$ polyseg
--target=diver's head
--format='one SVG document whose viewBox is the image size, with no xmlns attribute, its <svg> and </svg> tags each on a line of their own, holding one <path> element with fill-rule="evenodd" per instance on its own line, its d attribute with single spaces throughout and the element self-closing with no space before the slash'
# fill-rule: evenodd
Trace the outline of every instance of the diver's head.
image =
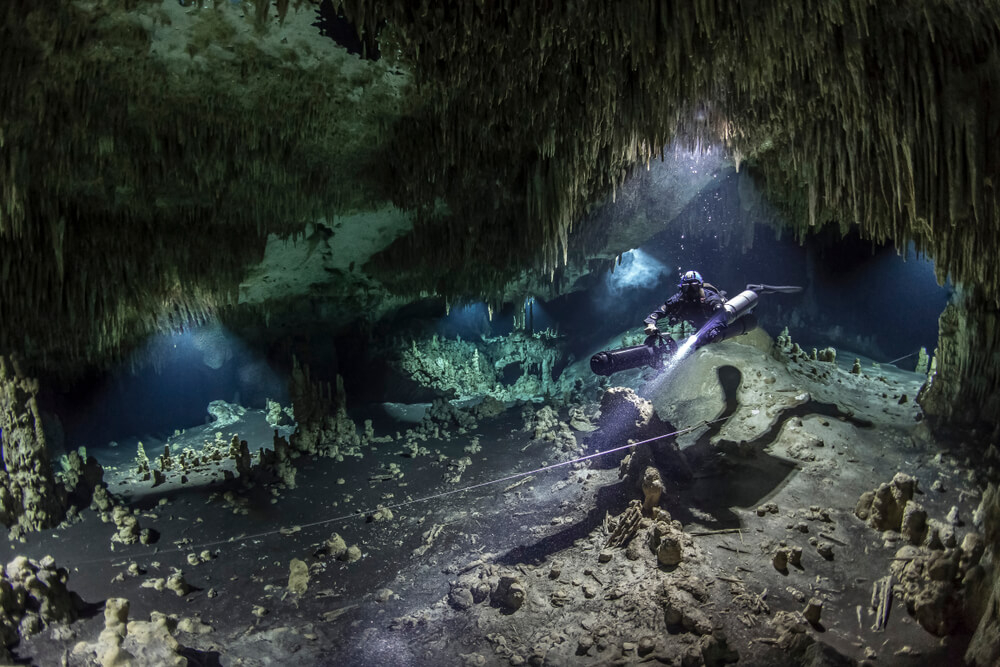
<svg viewBox="0 0 1000 667">
<path fill-rule="evenodd" d="M 679 287 L 682 296 L 687 300 L 698 300 L 702 298 L 703 294 L 703 286 L 704 282 L 700 273 L 694 270 L 690 270 L 683 274 L 680 280 Z"/>
</svg>

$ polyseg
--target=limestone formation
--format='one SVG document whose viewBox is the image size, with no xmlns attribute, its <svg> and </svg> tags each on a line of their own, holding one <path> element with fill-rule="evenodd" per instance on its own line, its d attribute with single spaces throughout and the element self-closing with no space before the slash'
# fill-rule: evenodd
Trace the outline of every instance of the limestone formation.
<svg viewBox="0 0 1000 667">
<path fill-rule="evenodd" d="M 448 599 L 449 605 L 458 610 L 465 610 L 470 608 L 474 603 L 474 599 L 471 590 L 464 586 L 453 584 L 449 592 Z"/>
<path fill-rule="evenodd" d="M 346 553 L 348 548 L 343 538 L 338 533 L 334 533 L 325 541 L 325 548 L 331 557 L 339 558 Z"/>
<path fill-rule="evenodd" d="M 772 563 L 775 569 L 783 573 L 787 573 L 788 569 L 788 553 L 786 549 L 780 548 L 775 551 L 772 557 Z"/>
<path fill-rule="evenodd" d="M 599 421 L 601 428 L 621 432 L 637 439 L 643 439 L 651 435 L 662 425 L 655 411 L 651 402 L 640 397 L 631 388 L 623 387 L 613 387 L 606 390 L 602 396 L 601 400 Z"/>
<path fill-rule="evenodd" d="M 681 541 L 676 535 L 665 535 L 660 540 L 657 550 L 657 559 L 660 564 L 669 567 L 675 566 L 682 562 L 683 558 Z"/>
<path fill-rule="evenodd" d="M 860 498 L 855 510 L 855 515 L 867 522 L 871 527 L 881 531 L 889 530 L 900 531 L 902 526 L 906 504 L 912 499 L 916 489 L 916 479 L 904 473 L 897 473 L 890 483 L 883 483 L 874 491 L 864 493 Z"/>
<path fill-rule="evenodd" d="M 644 514 L 650 514 L 653 508 L 658 506 L 660 498 L 665 488 L 658 470 L 652 466 L 648 466 L 643 474 L 642 483 L 642 491 L 644 496 L 643 507 Z"/>
<path fill-rule="evenodd" d="M 613 387 L 606 390 L 602 397 L 598 423 L 604 433 L 612 434 L 617 439 L 640 441 L 668 433 L 670 429 L 657 416 L 651 402 L 640 397 L 629 387 Z M 641 489 L 646 469 L 652 465 L 665 477 L 677 479 L 690 479 L 693 474 L 689 464 L 673 438 L 664 438 L 655 442 L 637 445 L 623 461 L 620 468 L 620 476 L 627 479 L 636 489 Z"/>
<path fill-rule="evenodd" d="M 925 375 L 928 373 L 929 363 L 929 358 L 925 347 L 921 347 L 918 353 L 918 359 L 915 368 L 916 373 Z"/>
<path fill-rule="evenodd" d="M 290 563 L 287 590 L 292 593 L 300 595 L 304 594 L 308 588 L 309 576 L 309 569 L 306 563 L 299 559 L 293 559 Z"/>
<path fill-rule="evenodd" d="M 308 367 L 301 366 L 294 358 L 290 384 L 290 392 L 297 429 L 287 441 L 275 434 L 275 464 L 281 468 L 279 474 L 291 488 L 294 483 L 294 474 L 290 472 L 292 460 L 304 454 L 319 454 L 340 460 L 345 456 L 363 456 L 360 450 L 361 440 L 357 428 L 346 412 L 346 396 L 341 375 L 337 376 L 335 389 L 328 383 L 312 381 Z"/>
<path fill-rule="evenodd" d="M 648 534 L 648 544 L 656 554 L 658 563 L 668 568 L 674 568 L 695 554 L 690 536 L 684 533 L 680 522 L 671 520 L 668 513 L 663 512 L 657 512 L 657 519 Z"/>
<path fill-rule="evenodd" d="M 231 426 L 241 420 L 246 413 L 246 408 L 237 404 L 228 403 L 221 400 L 214 400 L 209 403 L 207 410 L 212 419 L 211 427 L 220 429 Z"/>
<path fill-rule="evenodd" d="M 67 501 L 71 506 L 86 507 L 90 505 L 95 490 L 103 481 L 104 470 L 93 456 L 88 455 L 86 448 L 80 447 L 79 449 L 71 452 L 60 459 L 62 471 L 56 475 L 65 489 Z"/>
<path fill-rule="evenodd" d="M 910 500 L 904 505 L 900 531 L 903 536 L 913 544 L 920 544 L 925 536 L 927 525 L 927 513 L 919 503 Z"/>
<path fill-rule="evenodd" d="M 54 526 L 63 518 L 65 498 L 60 493 L 51 466 L 36 396 L 39 390 L 37 382 L 24 378 L 16 364 L 0 356 L 0 448 L 2 452 L 3 468 L 0 472 L 0 521 L 10 528 L 15 537 L 25 532 Z"/>
<path fill-rule="evenodd" d="M 166 579 L 165 587 L 174 592 L 177 596 L 182 597 L 186 596 L 192 589 L 184 577 L 183 573 L 179 571 L 175 572 Z"/>
<path fill-rule="evenodd" d="M 975 625 L 976 629 L 965 656 L 966 661 L 978 665 L 991 665 L 1000 660 L 1000 619 L 995 612 L 1000 606 L 1000 572 L 995 564 L 1000 556 L 1000 488 L 992 483 L 983 494 L 983 498 L 977 513 L 984 531 L 983 540 L 985 544 L 984 550 L 988 550 L 992 556 L 994 564 L 988 571 L 977 570 L 974 561 L 978 562 L 979 540 L 973 540 L 973 552 L 969 553 L 970 572 L 982 571 L 984 575 L 975 581 L 969 581 L 973 599 L 971 624 Z"/>
<path fill-rule="evenodd" d="M 823 600 L 816 598 L 811 598 L 809 601 L 807 606 L 803 612 L 803 616 L 808 622 L 814 626 L 819 624 L 823 606 Z"/>
<path fill-rule="evenodd" d="M 515 611 L 521 607 L 524 603 L 526 598 L 526 590 L 524 585 L 516 576 L 508 575 L 503 575 L 500 579 L 496 589 L 493 593 L 493 600 L 500 606 L 511 611 Z"/>
<path fill-rule="evenodd" d="M 293 416 L 289 408 L 284 408 L 278 402 L 268 398 L 266 401 L 266 419 L 269 425 L 273 428 L 290 425 L 293 421 Z"/>
<path fill-rule="evenodd" d="M 134 664 L 150 665 L 154 664 L 166 667 L 182 667 L 188 663 L 185 649 L 174 636 L 178 626 L 177 618 L 155 611 L 151 613 L 149 621 L 131 621 L 127 623 L 125 637 L 120 646 L 119 659 L 132 657 Z M 102 646 L 99 640 L 97 647 Z"/>
<path fill-rule="evenodd" d="M 575 454 L 580 452 L 577 440 L 570 427 L 565 421 L 560 420 L 557 411 L 549 405 L 545 405 L 534 414 L 532 427 L 533 429 L 534 439 L 553 444 L 556 451 L 566 454 Z"/>
<path fill-rule="evenodd" d="M 707 592 L 700 586 L 692 586 L 682 580 L 669 579 L 664 582 L 662 597 L 665 620 L 668 628 L 682 627 L 685 631 L 704 636 L 712 634 L 713 626 L 710 618 L 703 609 L 703 604 L 707 599 Z"/>
<path fill-rule="evenodd" d="M 991 353 L 1000 343 L 1000 329 L 995 304 L 979 287 L 957 290 L 939 318 L 938 346 L 931 362 L 927 381 L 916 400 L 925 411 L 941 420 L 964 425 L 973 425 L 978 419 L 993 423 L 1000 407 L 1000 364 Z"/>
<path fill-rule="evenodd" d="M 119 542 L 126 545 L 135 543 L 140 540 L 141 530 L 138 520 L 131 510 L 123 505 L 115 505 L 111 514 L 112 520 L 117 528 L 117 532 L 112 537 L 112 542 Z"/>
<path fill-rule="evenodd" d="M 899 551 L 893 565 L 893 572 L 900 581 L 904 600 L 908 609 L 926 630 L 938 636 L 944 636 L 959 626 L 963 617 L 963 597 L 965 593 L 961 585 L 966 573 L 960 569 L 962 555 L 958 549 L 931 549 L 924 547 L 907 547 Z"/>
<path fill-rule="evenodd" d="M 60 623 L 69 623 L 75 620 L 83 606 L 82 602 L 76 594 L 68 590 L 67 585 L 69 574 L 66 569 L 57 567 L 52 557 L 45 557 L 39 561 L 31 560 L 23 556 L 17 556 L 2 569 L 0 580 L 0 647 L 10 647 L 16 644 L 21 637 L 36 633 L 53 624 Z"/>
<path fill-rule="evenodd" d="M 790 546 L 787 550 L 787 564 L 797 567 L 801 567 L 802 563 L 801 562 L 803 550 L 802 547 L 796 546 Z M 821 551 L 821 555 L 823 555 Z"/>
<path fill-rule="evenodd" d="M 506 336 L 486 338 L 476 342 L 440 337 L 436 334 L 411 340 L 409 346 L 402 346 L 391 355 L 400 370 L 420 385 L 461 398 L 486 395 L 499 402 L 530 399 L 555 394 L 556 386 L 553 379 L 553 368 L 562 354 L 558 336 L 553 331 L 529 332 L 517 330 Z"/>
</svg>

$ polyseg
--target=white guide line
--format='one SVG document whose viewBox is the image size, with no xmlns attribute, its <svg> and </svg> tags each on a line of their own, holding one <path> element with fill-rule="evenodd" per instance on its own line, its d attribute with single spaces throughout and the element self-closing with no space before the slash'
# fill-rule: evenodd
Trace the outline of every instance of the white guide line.
<svg viewBox="0 0 1000 667">
<path fill-rule="evenodd" d="M 351 514 L 325 519 L 305 524 L 295 524 L 301 530 L 360 517 L 365 517 L 381 509 L 395 509 L 513 480 L 530 475 L 542 473 L 551 470 L 656 441 L 690 432 L 696 429 L 723 421 L 728 418 L 720 418 L 713 420 L 705 420 L 695 425 L 638 442 L 632 443 L 528 471 L 517 473 L 488 481 L 390 505 L 382 505 L 373 509 L 352 512 Z M 198 551 L 209 547 L 227 544 L 237 544 L 282 533 L 286 528 L 279 529 L 248 535 L 232 537 L 227 539 L 188 545 L 182 548 L 177 548 L 134 553 L 77 562 L 76 566 L 120 560 L 147 558 L 166 554 Z"/>
</svg>

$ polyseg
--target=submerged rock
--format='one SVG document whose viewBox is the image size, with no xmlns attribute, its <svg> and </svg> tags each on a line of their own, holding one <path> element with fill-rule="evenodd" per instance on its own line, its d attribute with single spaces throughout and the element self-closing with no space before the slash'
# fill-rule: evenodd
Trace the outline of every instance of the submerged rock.
<svg viewBox="0 0 1000 667">
<path fill-rule="evenodd" d="M 891 530 L 899 532 L 902 526 L 905 505 L 912 499 L 916 489 L 916 479 L 904 473 L 896 473 L 891 482 L 881 484 L 876 490 L 862 494 L 855 509 L 855 514 L 873 528 L 882 531 Z"/>
<path fill-rule="evenodd" d="M 308 588 L 309 577 L 310 578 L 308 565 L 303 561 L 299 559 L 292 559 L 289 566 L 289 577 L 287 586 L 287 590 L 292 593 L 300 595 L 305 593 Z"/>
<path fill-rule="evenodd" d="M 212 418 L 211 425 L 215 428 L 223 428 L 231 425 L 242 419 L 246 412 L 246 408 L 239 405 L 220 400 L 216 400 L 209 403 L 207 411 Z"/>
<path fill-rule="evenodd" d="M 502 607 L 511 611 L 517 610 L 524 604 L 526 597 L 526 590 L 523 584 L 516 576 L 510 575 L 503 575 L 500 579 L 496 590 L 493 594 L 493 601 Z"/>
</svg>

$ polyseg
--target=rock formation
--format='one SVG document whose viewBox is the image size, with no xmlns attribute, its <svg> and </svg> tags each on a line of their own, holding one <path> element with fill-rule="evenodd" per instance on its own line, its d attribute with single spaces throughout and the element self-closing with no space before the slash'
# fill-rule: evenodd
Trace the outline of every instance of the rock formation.
<svg viewBox="0 0 1000 667">
<path fill-rule="evenodd" d="M 973 592 L 975 603 L 972 607 L 973 618 L 979 618 L 974 635 L 965 656 L 966 661 L 980 666 L 995 665 L 1000 658 L 1000 586 L 1000 487 L 991 485 L 983 497 L 980 516 L 985 538 L 985 547 L 989 552 L 989 557 L 981 571 L 981 575 L 975 583 L 969 583 L 976 588 Z"/>
<path fill-rule="evenodd" d="M 68 590 L 67 585 L 69 574 L 67 570 L 56 566 L 54 559 L 46 557 L 37 562 L 20 555 L 3 567 L 0 585 L 0 653 L 17 643 L 20 638 L 35 634 L 54 623 L 68 623 L 76 619 L 82 603 L 78 596 Z"/>
<path fill-rule="evenodd" d="M 671 429 L 659 419 L 650 401 L 639 397 L 634 390 L 624 387 L 613 387 L 606 390 L 601 398 L 599 425 L 604 433 L 612 435 L 614 443 L 620 445 L 627 441 L 639 442 L 669 433 Z M 637 445 L 622 462 L 620 474 L 638 489 L 642 489 L 646 470 L 651 465 L 657 467 L 663 476 L 689 480 L 693 473 L 686 459 L 675 442 L 669 437 Z"/>
<path fill-rule="evenodd" d="M 17 364 L 0 357 L 0 453 L 2 453 L 3 469 L 0 473 L 0 520 L 11 529 L 13 534 L 50 527 L 62 520 L 64 499 L 60 495 L 53 473 L 36 399 L 38 383 L 25 378 L 20 374 Z"/>
</svg>

